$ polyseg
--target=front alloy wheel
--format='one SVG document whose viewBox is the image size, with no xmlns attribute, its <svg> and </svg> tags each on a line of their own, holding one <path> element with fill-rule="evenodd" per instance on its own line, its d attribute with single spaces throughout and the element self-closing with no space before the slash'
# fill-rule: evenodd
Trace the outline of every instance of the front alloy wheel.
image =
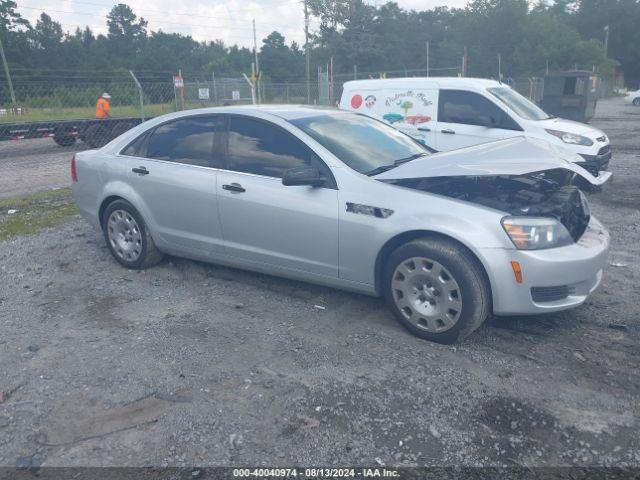
<svg viewBox="0 0 640 480">
<path fill-rule="evenodd" d="M 398 264 L 393 275 L 392 282 L 392 287 L 394 302 L 406 319 L 417 328 L 433 333 L 443 332 L 453 327 L 459 319 L 462 309 L 462 300 L 458 283 L 451 273 L 441 264 L 435 260 L 425 257 L 412 257 Z"/>
<path fill-rule="evenodd" d="M 491 292 L 488 278 L 481 264 L 468 249 L 456 242 L 441 236 L 434 235 L 411 241 L 399 247 L 388 257 L 383 275 L 383 292 L 387 301 L 397 320 L 408 330 L 419 337 L 440 343 L 450 344 L 467 336 L 481 325 L 491 312 Z"/>
</svg>

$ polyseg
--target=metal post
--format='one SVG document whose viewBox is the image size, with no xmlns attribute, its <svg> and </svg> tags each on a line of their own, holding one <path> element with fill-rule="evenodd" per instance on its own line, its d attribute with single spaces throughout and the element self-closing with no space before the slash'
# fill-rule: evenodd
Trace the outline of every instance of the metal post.
<svg viewBox="0 0 640 480">
<path fill-rule="evenodd" d="M 307 0 L 304 0 L 304 6 L 305 28 L 305 51 L 306 73 L 307 101 L 307 105 L 311 103 L 310 75 L 310 69 L 309 36 L 309 16 L 308 9 Z"/>
<path fill-rule="evenodd" d="M 0 34 L 0 57 L 1 55 L 6 76 L 12 102 L 13 107 L 16 107 L 17 105 L 15 94 L 11 78 L 10 73 L 3 46 L 1 36 Z"/>
<path fill-rule="evenodd" d="M 501 64 L 501 54 L 499 53 L 497 54 L 498 60 L 498 80 L 501 84 L 502 79 Z"/>
<path fill-rule="evenodd" d="M 604 40 L 604 44 L 605 56 L 608 57 L 608 51 L 609 37 L 610 29 L 609 25 L 607 25 L 604 27 L 605 35 Z"/>
<path fill-rule="evenodd" d="M 354 65 L 353 68 L 354 80 L 357 80 L 358 76 L 357 65 Z"/>
<path fill-rule="evenodd" d="M 215 74 L 216 73 L 212 72 L 212 83 L 213 93 L 215 105 L 217 105 L 218 104 L 217 95 L 216 85 Z"/>
<path fill-rule="evenodd" d="M 426 43 L 426 76 L 429 77 L 430 75 L 430 43 L 428 40 Z"/>
<path fill-rule="evenodd" d="M 138 89 L 139 94 L 140 108 L 140 113 L 141 121 L 145 122 L 144 103 L 144 95 L 142 87 L 132 70 L 128 70 L 133 79 Z"/>
<path fill-rule="evenodd" d="M 256 103 L 256 93 L 255 84 L 249 79 L 245 73 L 243 73 L 243 76 L 251 88 L 252 102 L 255 106 Z"/>
<path fill-rule="evenodd" d="M 256 78 L 255 82 L 257 86 L 257 104 L 261 104 L 260 80 L 260 70 L 258 57 L 257 44 L 256 34 L 255 19 L 253 19 L 253 33 L 254 45 L 255 67 L 255 72 Z"/>
</svg>

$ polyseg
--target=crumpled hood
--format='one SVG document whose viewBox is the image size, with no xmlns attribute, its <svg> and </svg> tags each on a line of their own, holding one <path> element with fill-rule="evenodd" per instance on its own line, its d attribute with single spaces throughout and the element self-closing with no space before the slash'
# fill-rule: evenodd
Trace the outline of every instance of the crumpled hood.
<svg viewBox="0 0 640 480">
<path fill-rule="evenodd" d="M 559 118 L 552 118 L 550 119 L 536 121 L 536 126 L 537 126 L 547 129 L 556 130 L 584 136 L 593 140 L 606 134 L 602 131 L 586 124 L 570 120 Z"/>
<path fill-rule="evenodd" d="M 543 140 L 526 137 L 514 137 L 508 139 L 445 152 L 438 153 L 411 161 L 372 177 L 379 180 L 390 180 L 412 178 L 466 176 L 524 175 L 530 173 L 561 168 L 573 171 L 594 185 L 602 185 L 611 177 L 611 172 L 602 172 L 597 178 L 574 162 L 583 160 L 580 156 Z"/>
</svg>

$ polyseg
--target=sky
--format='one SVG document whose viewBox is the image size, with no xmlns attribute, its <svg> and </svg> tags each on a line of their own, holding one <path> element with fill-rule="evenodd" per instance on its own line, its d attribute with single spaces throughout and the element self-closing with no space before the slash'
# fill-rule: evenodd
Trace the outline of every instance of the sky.
<svg viewBox="0 0 640 480">
<path fill-rule="evenodd" d="M 258 48 L 260 48 L 261 40 L 271 32 L 277 30 L 284 35 L 288 43 L 294 40 L 300 44 L 304 42 L 304 18 L 301 0 L 132 0 L 119 0 L 130 6 L 137 15 L 145 18 L 149 22 L 148 29 L 154 31 L 161 30 L 165 32 L 187 34 L 200 41 L 222 39 L 227 45 L 236 44 L 249 47 L 253 47 L 252 20 L 256 21 Z M 62 24 L 64 30 L 72 32 L 78 27 L 90 26 L 95 33 L 106 33 L 106 15 L 117 0 L 17 0 L 19 13 L 33 24 L 43 11 Z M 438 6 L 460 7 L 465 5 L 468 0 L 396 0 L 401 7 L 407 9 L 425 10 Z M 364 0 L 367 4 L 378 5 L 385 4 L 386 0 Z M 318 24 L 318 20 L 312 20 L 310 28 L 314 30 Z"/>
</svg>

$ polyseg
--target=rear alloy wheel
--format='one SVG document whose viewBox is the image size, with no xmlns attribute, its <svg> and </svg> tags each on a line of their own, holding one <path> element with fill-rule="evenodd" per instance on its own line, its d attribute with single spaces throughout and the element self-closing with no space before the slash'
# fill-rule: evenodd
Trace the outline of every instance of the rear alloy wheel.
<svg viewBox="0 0 640 480">
<path fill-rule="evenodd" d="M 385 296 L 398 321 L 406 328 L 417 336 L 440 343 L 450 344 L 468 335 L 480 326 L 490 313 L 490 293 L 486 276 L 475 258 L 461 246 L 440 238 L 431 238 L 412 241 L 398 248 L 388 259 L 385 274 Z"/>
<path fill-rule="evenodd" d="M 123 200 L 116 200 L 107 206 L 103 216 L 103 231 L 107 245 L 114 258 L 125 267 L 135 269 L 147 268 L 156 264 L 163 258 L 163 254 L 156 247 L 145 223 L 140 215 L 130 203 Z"/>
<path fill-rule="evenodd" d="M 634 106 L 640 106 L 640 97 L 636 98 L 632 102 Z"/>
</svg>

